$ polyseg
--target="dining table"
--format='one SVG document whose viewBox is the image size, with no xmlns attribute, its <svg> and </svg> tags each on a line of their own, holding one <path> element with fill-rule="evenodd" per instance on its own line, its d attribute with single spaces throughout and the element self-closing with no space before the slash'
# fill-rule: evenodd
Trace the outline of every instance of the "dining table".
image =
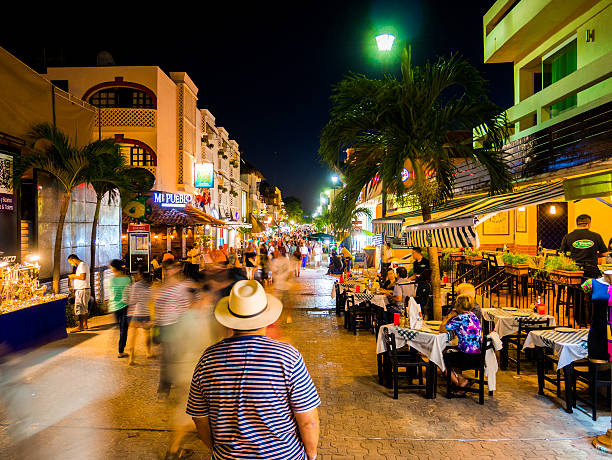
<svg viewBox="0 0 612 460">
<path fill-rule="evenodd" d="M 573 382 L 573 370 L 575 362 L 588 357 L 588 329 L 575 329 L 564 327 L 559 327 L 554 329 L 530 331 L 523 345 L 523 350 L 530 348 L 536 348 L 537 356 L 538 394 L 544 395 L 544 386 L 546 378 L 545 371 L 544 353 L 546 349 L 552 349 L 554 354 L 558 357 L 557 370 L 563 370 L 565 387 L 565 411 L 572 414 L 573 400 L 572 388 Z"/>
<path fill-rule="evenodd" d="M 484 319 L 494 324 L 494 331 L 498 334 L 501 339 L 506 336 L 514 334 L 519 331 L 519 321 L 523 318 L 548 320 L 548 326 L 556 326 L 555 317 L 548 315 L 540 315 L 528 309 L 506 308 L 483 308 L 481 311 Z"/>
</svg>

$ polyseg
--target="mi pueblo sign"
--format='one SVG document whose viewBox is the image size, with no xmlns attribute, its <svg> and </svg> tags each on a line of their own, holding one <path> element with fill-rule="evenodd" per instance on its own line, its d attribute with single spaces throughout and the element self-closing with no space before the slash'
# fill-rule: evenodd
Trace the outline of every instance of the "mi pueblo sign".
<svg viewBox="0 0 612 460">
<path fill-rule="evenodd" d="M 188 194 L 182 194 L 159 192 L 154 192 L 153 194 L 154 202 L 159 204 L 163 207 L 183 208 L 192 201 L 192 196 Z"/>
</svg>

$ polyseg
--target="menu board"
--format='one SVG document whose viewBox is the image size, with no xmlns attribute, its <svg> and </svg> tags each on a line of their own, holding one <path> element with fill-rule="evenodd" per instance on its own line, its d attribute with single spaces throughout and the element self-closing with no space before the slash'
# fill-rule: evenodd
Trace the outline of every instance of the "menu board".
<svg viewBox="0 0 612 460">
<path fill-rule="evenodd" d="M 130 265 L 130 272 L 133 273 L 137 271 L 139 266 L 144 266 L 147 273 L 149 272 L 150 258 L 150 232 L 129 232 L 129 251 L 130 255 L 129 259 Z"/>
<path fill-rule="evenodd" d="M 0 150 L 0 233 L 2 236 L 0 239 L 0 262 L 15 262 L 17 258 L 19 246 L 18 241 L 18 234 L 19 236 L 17 209 L 13 178 L 14 161 L 12 153 L 4 150 Z"/>
</svg>

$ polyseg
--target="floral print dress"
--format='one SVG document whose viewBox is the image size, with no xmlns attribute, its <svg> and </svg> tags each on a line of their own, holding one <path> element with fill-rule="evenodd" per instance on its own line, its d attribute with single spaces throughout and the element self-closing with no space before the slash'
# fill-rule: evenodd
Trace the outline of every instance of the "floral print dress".
<svg viewBox="0 0 612 460">
<path fill-rule="evenodd" d="M 468 312 L 457 316 L 448 321 L 445 326 L 448 331 L 455 331 L 458 339 L 458 347 L 461 352 L 468 353 L 478 353 L 481 351 L 482 335 L 481 323 L 476 315 L 472 312 Z"/>
</svg>

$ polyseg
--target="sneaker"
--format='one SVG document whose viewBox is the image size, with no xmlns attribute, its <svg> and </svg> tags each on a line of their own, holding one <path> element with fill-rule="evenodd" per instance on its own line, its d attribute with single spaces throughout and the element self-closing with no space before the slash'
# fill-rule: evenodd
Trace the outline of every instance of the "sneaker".
<svg viewBox="0 0 612 460">
<path fill-rule="evenodd" d="M 124 352 L 123 353 L 119 353 L 117 357 L 120 358 L 124 358 L 129 356 L 129 354 Z"/>
</svg>

